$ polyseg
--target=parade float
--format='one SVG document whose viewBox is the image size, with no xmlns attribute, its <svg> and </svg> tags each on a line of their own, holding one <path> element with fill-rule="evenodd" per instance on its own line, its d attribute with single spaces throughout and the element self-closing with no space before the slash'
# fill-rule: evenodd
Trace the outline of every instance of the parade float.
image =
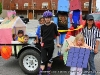
<svg viewBox="0 0 100 75">
<path fill-rule="evenodd" d="M 23 71 L 24 72 L 27 74 L 32 74 L 36 75 L 34 74 L 38 73 L 38 71 L 40 63 L 40 51 L 39 49 L 34 46 L 36 45 L 30 45 L 32 44 L 26 45 L 23 47 L 23 44 L 17 41 L 14 41 L 12 35 L 15 34 L 17 35 L 18 31 L 19 30 L 23 30 L 25 35 L 26 33 L 26 26 L 24 22 L 22 21 L 20 17 L 16 16 L 16 12 L 14 11 L 8 11 L 7 14 L 7 16 L 4 20 L 0 25 L 0 49 L 1 57 L 6 60 L 9 60 L 12 56 L 19 60 L 19 64 L 21 68 Z M 31 37 L 31 39 L 32 41 L 32 38 L 36 38 L 35 37 Z M 29 59 L 32 58 L 34 59 Z"/>
<path fill-rule="evenodd" d="M 16 12 L 14 11 L 8 11 L 7 14 L 7 16 L 4 20 L 0 25 L 0 37 L 1 35 L 0 40 L 0 44 L 13 44 L 14 43 L 13 38 L 12 35 L 15 34 L 17 35 L 18 30 L 23 30 L 25 33 L 26 29 L 26 26 L 18 16 L 16 16 Z M 11 51 L 10 54 L 11 52 L 13 56 L 14 51 L 13 47 L 10 46 L 5 46 L 4 46 L 6 50 L 7 50 L 8 48 L 8 47 L 10 47 L 11 50 L 8 51 Z M 4 48 L 3 50 L 1 45 L 1 54 L 3 58 L 7 58 L 3 55 L 4 53 L 3 52 Z M 15 44 L 18 44 L 20 42 L 16 42 Z M 10 57 L 11 53 L 10 55 L 7 57 Z M 7 52 L 5 51 L 4 51 L 5 53 Z M 5 55 L 7 55 L 6 53 Z M 7 48 L 7 49 L 6 48 L 7 47 Z"/>
<path fill-rule="evenodd" d="M 59 40 L 59 41 L 62 46 L 65 45 L 64 44 L 65 39 L 66 41 L 66 36 L 70 35 L 73 36 L 78 35 L 76 34 L 80 33 L 81 29 L 85 26 L 83 25 L 82 24 L 82 15 L 81 4 L 80 0 L 72 0 L 68 1 L 70 0 L 65 0 L 61 1 L 63 0 L 58 0 L 58 5 L 57 14 L 53 17 L 54 21 L 54 24 L 55 22 L 58 28 L 58 32 L 60 33 Z M 58 50 L 58 55 L 61 55 L 61 50 L 64 50 L 63 49 L 64 48 L 62 47 L 62 48 L 62 49 L 61 49 Z"/>
</svg>

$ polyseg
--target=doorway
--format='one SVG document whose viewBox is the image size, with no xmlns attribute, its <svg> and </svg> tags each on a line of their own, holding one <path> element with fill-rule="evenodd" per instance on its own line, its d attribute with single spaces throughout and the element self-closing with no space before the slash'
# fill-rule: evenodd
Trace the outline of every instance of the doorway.
<svg viewBox="0 0 100 75">
<path fill-rule="evenodd" d="M 31 19 L 33 19 L 33 10 L 29 10 L 28 14 L 28 18 Z"/>
</svg>

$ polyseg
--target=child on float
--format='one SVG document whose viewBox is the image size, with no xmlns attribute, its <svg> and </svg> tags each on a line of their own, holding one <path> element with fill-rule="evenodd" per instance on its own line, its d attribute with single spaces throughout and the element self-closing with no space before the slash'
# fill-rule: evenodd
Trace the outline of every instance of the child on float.
<svg viewBox="0 0 100 75">
<path fill-rule="evenodd" d="M 16 41 L 17 35 L 16 34 L 12 34 L 13 41 Z"/>
<path fill-rule="evenodd" d="M 24 31 L 22 30 L 18 30 L 18 38 L 17 36 L 16 40 L 22 43 L 24 42 L 24 38 L 23 40 L 24 35 Z"/>
<path fill-rule="evenodd" d="M 24 35 L 23 38 L 24 41 L 23 44 L 28 44 L 29 36 L 28 35 Z"/>
<path fill-rule="evenodd" d="M 28 35 L 24 35 L 23 38 L 24 42 L 23 43 L 23 47 L 28 45 L 29 43 L 28 44 L 29 36 Z"/>
<path fill-rule="evenodd" d="M 74 42 L 69 42 L 68 40 L 69 44 L 69 45 L 66 49 L 66 51 L 70 49 L 70 47 L 78 47 L 81 48 L 79 47 L 84 48 L 89 48 L 91 50 L 93 49 L 85 43 L 84 36 L 81 34 L 77 34 L 75 38 Z M 70 75 L 82 75 L 82 68 L 76 67 L 71 67 L 70 70 Z"/>
</svg>

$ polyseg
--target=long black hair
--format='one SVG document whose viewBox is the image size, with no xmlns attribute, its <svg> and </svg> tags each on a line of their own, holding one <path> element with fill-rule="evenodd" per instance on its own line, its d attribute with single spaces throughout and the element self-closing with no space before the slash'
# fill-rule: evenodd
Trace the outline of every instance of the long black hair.
<svg viewBox="0 0 100 75">
<path fill-rule="evenodd" d="M 84 28 L 88 26 L 87 20 L 86 20 Z M 96 26 L 94 21 L 93 19 L 93 23 L 92 26 Z"/>
<path fill-rule="evenodd" d="M 87 20 L 88 22 L 87 17 L 89 14 L 85 14 L 83 18 L 83 20 L 86 20 L 84 28 L 88 26 Z M 92 26 L 96 26 L 93 18 L 93 22 Z"/>
</svg>

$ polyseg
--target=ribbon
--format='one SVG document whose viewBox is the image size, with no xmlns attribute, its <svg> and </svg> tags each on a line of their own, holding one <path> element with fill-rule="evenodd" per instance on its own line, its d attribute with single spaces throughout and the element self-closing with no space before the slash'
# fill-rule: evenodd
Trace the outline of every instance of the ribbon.
<svg viewBox="0 0 100 75">
<path fill-rule="evenodd" d="M 72 31 L 78 30 L 84 27 L 85 26 L 81 25 L 79 26 L 75 29 L 71 30 L 72 29 L 64 30 L 58 30 L 58 32 L 61 32 Z"/>
</svg>

